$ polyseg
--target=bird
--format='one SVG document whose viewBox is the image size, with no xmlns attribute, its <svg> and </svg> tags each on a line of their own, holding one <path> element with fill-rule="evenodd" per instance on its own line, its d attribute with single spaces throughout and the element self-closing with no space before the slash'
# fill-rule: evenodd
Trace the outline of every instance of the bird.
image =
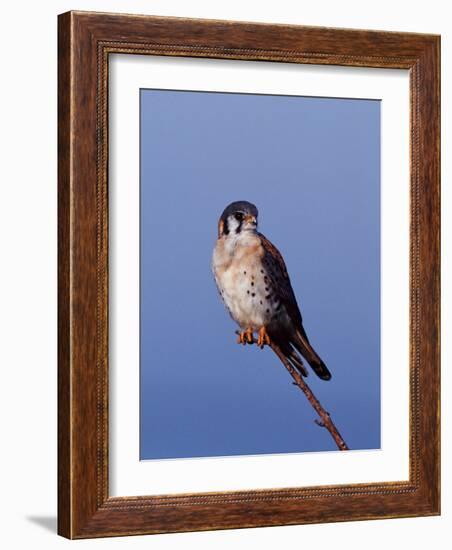
<svg viewBox="0 0 452 550">
<path fill-rule="evenodd" d="M 234 201 L 225 208 L 218 221 L 218 236 L 214 247 L 211 266 L 218 291 L 230 315 L 239 327 L 237 342 L 241 344 L 251 344 L 255 342 L 262 349 L 266 346 L 276 345 L 293 367 L 302 375 L 306 377 L 308 372 L 303 362 L 303 357 L 321 380 L 330 380 L 331 373 L 310 343 L 304 328 L 302 318 L 283 257 L 277 248 L 261 233 L 257 231 L 258 219 L 258 208 L 248 201 Z M 253 334 L 257 333 L 257 343 Z"/>
</svg>

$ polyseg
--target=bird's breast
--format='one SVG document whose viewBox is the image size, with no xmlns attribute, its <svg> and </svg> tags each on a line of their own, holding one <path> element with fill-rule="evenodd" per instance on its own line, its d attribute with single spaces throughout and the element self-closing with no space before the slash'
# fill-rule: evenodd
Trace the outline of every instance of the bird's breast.
<svg viewBox="0 0 452 550">
<path fill-rule="evenodd" d="M 249 239 L 245 242 L 236 242 L 233 248 L 229 247 L 226 239 L 219 239 L 215 248 L 212 266 L 218 288 L 222 298 L 231 316 L 243 329 L 251 327 L 256 331 L 262 326 L 267 325 L 278 315 L 281 305 L 272 284 L 271 279 L 262 262 L 264 251 L 258 236 L 254 239 Z"/>
</svg>

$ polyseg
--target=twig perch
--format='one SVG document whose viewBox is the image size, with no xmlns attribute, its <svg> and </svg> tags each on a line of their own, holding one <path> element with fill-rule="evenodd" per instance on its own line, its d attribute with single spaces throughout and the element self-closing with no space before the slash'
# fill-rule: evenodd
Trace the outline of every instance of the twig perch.
<svg viewBox="0 0 452 550">
<path fill-rule="evenodd" d="M 348 447 L 341 435 L 334 424 L 329 414 L 322 406 L 302 377 L 289 362 L 278 347 L 271 341 L 270 346 L 288 371 L 294 380 L 294 385 L 298 386 L 303 392 L 312 406 L 320 417 L 320 420 L 315 419 L 316 424 L 327 429 L 334 440 L 339 450 L 343 451 L 348 450 Z"/>
<path fill-rule="evenodd" d="M 288 371 L 294 380 L 294 385 L 298 386 L 303 392 L 312 406 L 319 416 L 321 418 L 313 420 L 318 426 L 326 428 L 331 435 L 340 451 L 350 450 L 333 422 L 328 412 L 323 407 L 303 378 L 298 372 L 290 363 L 284 355 L 278 346 L 271 341 L 269 345 Z M 250 344 L 258 343 L 252 336 L 252 341 L 247 342 Z"/>
</svg>

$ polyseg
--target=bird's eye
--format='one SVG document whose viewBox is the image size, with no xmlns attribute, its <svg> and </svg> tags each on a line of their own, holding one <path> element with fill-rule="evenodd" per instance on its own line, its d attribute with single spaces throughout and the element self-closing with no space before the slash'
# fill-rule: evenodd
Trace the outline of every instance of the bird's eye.
<svg viewBox="0 0 452 550">
<path fill-rule="evenodd" d="M 235 216 L 236 220 L 241 221 L 242 221 L 244 216 L 243 215 L 242 213 L 237 213 L 233 216 Z"/>
</svg>

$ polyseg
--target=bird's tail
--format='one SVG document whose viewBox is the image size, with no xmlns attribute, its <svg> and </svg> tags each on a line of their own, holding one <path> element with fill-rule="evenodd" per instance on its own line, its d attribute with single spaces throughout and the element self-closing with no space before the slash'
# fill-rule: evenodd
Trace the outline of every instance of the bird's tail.
<svg viewBox="0 0 452 550">
<path fill-rule="evenodd" d="M 332 375 L 322 360 L 317 354 L 311 345 L 305 333 L 297 329 L 294 334 L 291 340 L 292 344 L 297 350 L 307 361 L 317 376 L 323 380 L 330 380 Z"/>
<path fill-rule="evenodd" d="M 279 334 L 271 334 L 270 337 L 275 343 L 290 363 L 302 376 L 307 377 L 308 373 L 301 359 L 292 346 L 290 342 Z"/>
</svg>

